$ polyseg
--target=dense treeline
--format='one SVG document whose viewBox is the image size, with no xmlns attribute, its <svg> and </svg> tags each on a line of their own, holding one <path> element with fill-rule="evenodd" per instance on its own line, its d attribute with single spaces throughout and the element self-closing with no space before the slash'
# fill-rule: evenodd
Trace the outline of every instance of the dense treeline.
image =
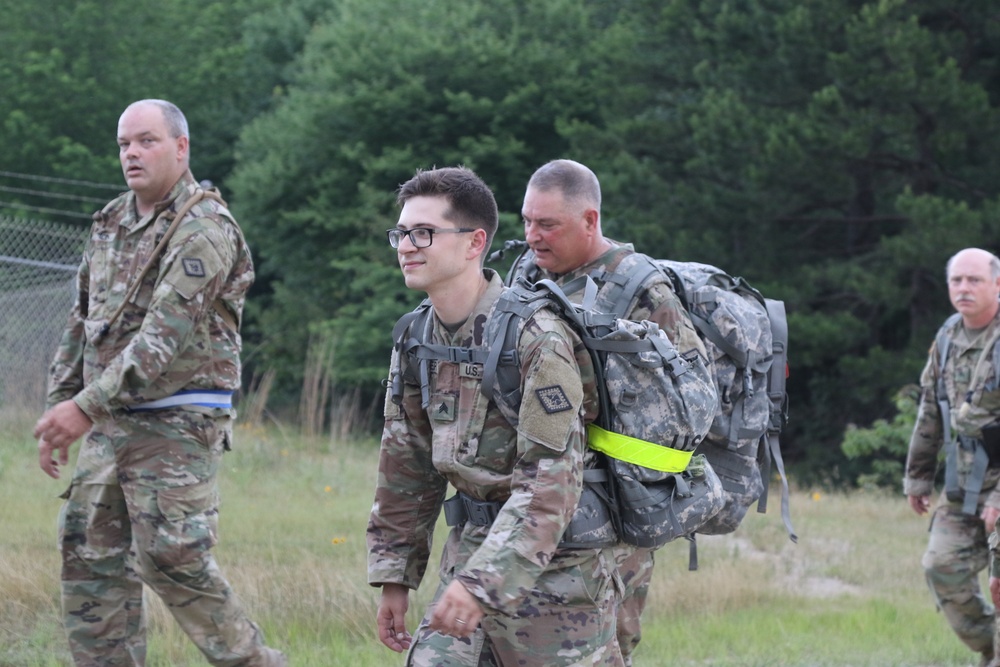
<svg viewBox="0 0 1000 667">
<path fill-rule="evenodd" d="M 786 302 L 790 317 L 792 420 L 785 442 L 803 474 L 852 483 L 876 454 L 848 459 L 839 450 L 846 426 L 895 416 L 895 392 L 916 380 L 933 332 L 949 310 L 943 278 L 946 258 L 965 245 L 1000 250 L 1000 10 L 988 0 L 697 0 L 400 2 L 396 0 L 275 0 L 123 2 L 49 0 L 31 4 L 2 0 L 0 170 L 119 181 L 112 131 L 126 103 L 148 95 L 173 99 L 190 115 L 195 175 L 222 184 L 255 252 L 259 270 L 246 333 L 250 368 L 279 371 L 275 400 L 294 405 L 309 346 L 330 345 L 328 366 L 336 391 L 378 402 L 392 322 L 419 298 L 404 289 L 382 231 L 394 224 L 393 189 L 418 168 L 464 163 L 479 172 L 496 191 L 507 236 L 517 236 L 523 186 L 535 167 L 554 157 L 570 157 L 590 165 L 603 181 L 605 232 L 652 255 L 719 264 Z"/>
</svg>

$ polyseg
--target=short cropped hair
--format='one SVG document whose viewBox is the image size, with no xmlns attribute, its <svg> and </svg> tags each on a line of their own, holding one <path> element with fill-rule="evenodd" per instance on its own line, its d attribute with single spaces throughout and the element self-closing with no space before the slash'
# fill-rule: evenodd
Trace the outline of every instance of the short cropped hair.
<svg viewBox="0 0 1000 667">
<path fill-rule="evenodd" d="M 989 257 L 989 264 L 991 279 L 995 280 L 995 279 L 1000 278 L 1000 259 L 994 254 L 987 251 L 983 250 Z M 945 272 L 946 276 L 946 279 L 950 278 L 950 273 L 951 267 L 957 255 L 965 251 L 966 250 L 961 250 L 950 258 L 947 263 Z"/>
<path fill-rule="evenodd" d="M 414 176 L 400 186 L 397 192 L 397 205 L 402 206 L 410 199 L 419 196 L 442 197 L 450 203 L 443 217 L 461 226 L 485 230 L 487 235 L 486 248 L 490 246 L 498 228 L 498 208 L 493 193 L 481 178 L 468 168 L 460 166 L 417 171 Z M 483 252 L 483 261 L 487 253 Z"/>
<path fill-rule="evenodd" d="M 589 168 L 582 164 L 571 160 L 563 159 L 557 159 L 549 162 L 538 168 L 531 177 L 527 187 L 542 191 L 560 190 L 566 200 L 580 201 L 600 211 L 602 199 L 600 185 L 596 176 Z"/>
<path fill-rule="evenodd" d="M 134 102 L 127 107 L 126 111 L 131 108 L 139 105 L 148 104 L 156 106 L 160 109 L 164 117 L 170 136 L 175 139 L 184 136 L 190 138 L 188 123 L 184 114 L 176 105 L 168 101 L 160 99 L 145 99 Z"/>
</svg>

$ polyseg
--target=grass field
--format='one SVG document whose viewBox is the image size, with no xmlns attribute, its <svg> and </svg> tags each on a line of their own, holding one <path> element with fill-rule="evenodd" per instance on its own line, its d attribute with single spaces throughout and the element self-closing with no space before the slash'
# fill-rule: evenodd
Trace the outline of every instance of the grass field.
<svg viewBox="0 0 1000 667">
<path fill-rule="evenodd" d="M 974 656 L 957 641 L 931 603 L 918 562 L 926 541 L 927 521 L 912 514 L 901 495 L 829 495 L 800 490 L 793 494 L 792 512 L 800 543 L 792 545 L 784 534 L 775 495 L 768 515 L 752 514 L 732 536 L 699 538 L 700 570 L 687 572 L 687 542 L 671 544 L 660 550 L 635 667 L 774 667 L 953 667 L 977 664 Z M 340 444 L 240 428 L 222 475 L 223 509 L 217 559 L 271 642 L 288 653 L 294 666 L 382 667 L 401 664 L 401 658 L 379 644 L 373 632 L 377 592 L 366 585 L 364 532 L 372 494 L 376 457 L 375 442 Z M 58 613 L 58 560 L 55 548 L 55 523 L 65 482 L 51 480 L 38 469 L 30 420 L 0 417 L 0 667 L 60 666 L 69 664 Z M 156 599 L 151 595 L 149 666 L 178 667 L 206 664 Z M 411 630 L 437 581 L 434 565 L 411 606 Z"/>
</svg>

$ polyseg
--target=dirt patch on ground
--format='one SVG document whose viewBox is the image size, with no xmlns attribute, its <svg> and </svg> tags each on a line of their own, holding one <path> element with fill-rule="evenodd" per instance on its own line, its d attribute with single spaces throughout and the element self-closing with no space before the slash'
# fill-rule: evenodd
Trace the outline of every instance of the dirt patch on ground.
<svg viewBox="0 0 1000 667">
<path fill-rule="evenodd" d="M 756 548 L 750 540 L 745 537 L 733 534 L 718 537 L 725 541 L 727 549 L 738 551 L 741 558 L 769 563 L 778 574 L 778 583 L 787 590 L 813 598 L 824 599 L 847 595 L 860 595 L 864 592 L 860 586 L 854 585 L 835 577 L 819 575 L 808 571 L 808 555 L 796 544 L 790 544 L 779 552 L 772 553 Z M 849 552 L 850 546 L 846 543 L 837 543 L 823 544 L 823 549 L 828 553 Z"/>
</svg>

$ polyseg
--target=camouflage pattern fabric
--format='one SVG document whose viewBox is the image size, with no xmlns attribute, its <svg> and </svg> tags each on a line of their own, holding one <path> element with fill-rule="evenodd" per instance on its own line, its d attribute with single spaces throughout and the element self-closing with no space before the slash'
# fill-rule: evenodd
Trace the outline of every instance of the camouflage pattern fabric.
<svg viewBox="0 0 1000 667">
<path fill-rule="evenodd" d="M 527 667 L 576 667 L 604 665 L 613 666 L 622 665 L 622 657 L 615 643 L 615 609 L 619 595 L 611 584 L 614 565 L 609 554 L 602 554 L 598 559 L 582 554 L 577 566 L 570 567 L 567 560 L 560 569 L 543 572 L 533 589 L 529 591 L 516 615 L 491 614 L 484 617 L 478 630 L 471 638 L 459 640 L 431 631 L 428 626 L 436 602 L 431 603 L 417 630 L 405 663 L 408 667 L 435 666 L 503 667 L 516 665 Z M 443 584 L 435 594 L 435 602 L 445 589 Z"/>
<path fill-rule="evenodd" d="M 769 373 L 775 372 L 785 373 L 785 367 L 772 372 L 774 360 L 771 323 L 765 305 L 756 298 L 755 290 L 745 283 L 734 289 L 735 281 L 717 267 L 698 263 L 660 260 L 660 266 L 666 268 L 688 304 L 691 315 L 708 323 L 729 345 L 747 355 L 739 362 L 702 331 L 720 401 L 712 428 L 699 449 L 709 460 L 725 487 L 724 509 L 699 527 L 697 532 L 703 534 L 727 534 L 737 529 L 751 505 L 759 499 L 765 488 L 758 449 L 770 424 L 772 399 L 769 395 Z"/>
<path fill-rule="evenodd" d="M 944 496 L 933 514 L 929 542 L 921 562 L 933 597 L 938 607 L 959 639 L 975 652 L 992 655 L 995 627 L 994 608 L 983 596 L 977 576 L 988 566 L 989 553 L 985 528 L 980 517 L 963 514 L 960 502 L 952 504 Z"/>
<path fill-rule="evenodd" d="M 415 590 L 420 584 L 429 561 L 432 533 L 449 485 L 475 499 L 504 502 L 492 526 L 462 525 L 453 527 L 443 552 L 440 571 L 442 588 L 456 578 L 478 599 L 487 614 L 480 627 L 483 644 L 503 655 L 517 655 L 517 661 L 501 663 L 526 665 L 623 664 L 613 631 L 615 602 L 620 594 L 620 583 L 613 568 L 611 549 L 565 549 L 558 546 L 580 498 L 583 471 L 590 454 L 585 446 L 584 424 L 595 417 L 597 406 L 593 370 L 581 342 L 557 316 L 543 309 L 526 322 L 518 347 L 523 377 L 523 397 L 517 431 L 481 392 L 481 372 L 464 364 L 438 361 L 431 367 L 431 403 L 422 407 L 419 385 L 404 384 L 401 404 L 394 403 L 387 392 L 377 487 L 368 529 L 368 577 L 371 584 L 399 583 Z M 468 347 L 482 345 L 487 321 L 504 287 L 495 272 L 486 269 L 489 287 L 465 323 L 452 334 L 435 318 L 429 343 Z M 415 636 L 409 659 L 412 665 L 477 664 L 482 651 L 464 640 L 422 631 Z M 390 380 L 404 370 L 395 351 L 390 364 Z M 560 632 L 580 639 L 570 647 L 553 640 Z M 589 594 L 572 592 L 583 585 Z"/>
<path fill-rule="evenodd" d="M 666 278 L 661 275 L 653 275 L 640 287 L 626 312 L 626 319 L 637 321 L 648 320 L 654 322 L 662 329 L 681 355 L 686 357 L 696 350 L 703 358 L 707 358 L 707 352 L 683 305 Z M 550 279 L 562 286 L 577 278 L 596 273 L 602 273 L 611 276 L 625 272 L 631 263 L 630 256 L 636 254 L 633 245 L 605 239 L 614 246 L 592 262 L 565 274 L 557 275 L 539 268 L 535 263 L 533 253 L 529 250 L 512 269 L 515 273 L 514 278 L 523 277 L 532 283 L 544 278 Z M 583 293 L 566 294 L 572 300 L 578 303 Z M 610 284 L 606 279 L 598 282 L 602 288 Z M 598 294 L 598 304 L 606 290 L 601 289 Z"/>
<path fill-rule="evenodd" d="M 931 592 L 955 633 L 973 650 L 981 652 L 992 651 L 994 629 L 993 608 L 982 596 L 978 575 L 988 564 L 989 549 L 986 532 L 979 515 L 984 505 L 1000 507 L 997 485 L 1000 469 L 991 467 L 987 469 L 975 515 L 961 515 L 961 498 L 951 502 L 943 493 L 931 522 L 929 543 L 922 562 Z M 984 349 L 992 350 L 992 342 L 1000 332 L 1000 313 L 983 331 L 968 332 L 959 320 L 948 333 L 951 342 L 944 372 L 945 386 L 949 397 L 952 434 L 981 438 L 981 428 L 1000 417 L 1000 391 L 986 389 L 996 384 L 991 363 L 980 363 Z M 941 412 L 934 398 L 940 365 L 936 341 L 931 347 L 927 364 L 921 376 L 921 396 L 916 423 L 909 446 L 904 483 L 904 494 L 916 496 L 932 495 L 940 452 L 944 444 Z M 972 453 L 959 448 L 958 457 L 959 482 L 963 487 L 972 467 Z M 965 401 L 971 391 L 971 401 Z"/>
<path fill-rule="evenodd" d="M 703 358 L 707 358 L 707 352 L 683 305 L 663 275 L 654 275 L 638 291 L 626 314 L 626 318 L 636 321 L 649 320 L 659 325 L 681 355 L 685 357 L 696 351 Z M 640 618 L 644 608 L 652 575 L 654 562 L 652 550 L 622 546 L 617 548 L 619 573 L 626 586 L 618 611 L 618 639 L 627 666 L 631 664 L 631 655 L 640 640 L 641 632 Z M 563 275 L 557 275 L 541 269 L 535 263 L 533 254 L 529 249 L 513 269 L 515 279 L 522 277 L 531 282 L 544 278 L 552 279 L 561 286 L 579 277 L 602 271 L 612 276 L 635 250 L 632 244 L 620 243 L 607 239 L 614 246 L 592 262 Z M 570 299 L 578 302 L 583 294 L 567 294 Z M 603 284 L 597 299 L 605 290 Z"/>
<path fill-rule="evenodd" d="M 199 201 L 176 231 L 156 269 L 150 271 L 117 322 L 103 338 L 99 332 L 118 307 L 127 289 L 152 253 L 158 241 L 173 220 L 173 215 L 198 187 L 189 171 L 153 213 L 140 219 L 136 217 L 134 193 L 124 194 L 96 214 L 89 242 L 77 276 L 76 300 L 50 372 L 48 407 L 71 397 L 93 421 L 109 417 L 134 405 L 169 396 L 186 389 L 238 390 L 240 379 L 240 336 L 215 309 L 216 300 L 239 324 L 246 293 L 255 278 L 251 257 L 238 226 L 226 209 L 211 199 Z"/>
<path fill-rule="evenodd" d="M 641 616 L 648 596 L 654 564 L 654 550 L 621 546 L 616 549 L 617 568 L 626 592 L 618 608 L 617 626 L 616 631 L 626 666 L 631 667 L 633 654 L 641 639 Z"/>
<path fill-rule="evenodd" d="M 187 389 L 235 390 L 239 386 L 241 338 L 216 308 L 228 310 L 233 322 L 239 323 L 246 292 L 254 278 L 252 262 L 238 226 L 225 208 L 208 199 L 196 205 L 178 229 L 155 270 L 151 270 L 118 321 L 104 337 L 98 332 L 114 311 L 172 219 L 197 186 L 189 171 L 151 215 L 137 219 L 133 193 L 122 195 L 97 214 L 78 276 L 76 301 L 50 373 L 49 407 L 71 397 L 95 423 L 81 445 L 77 466 L 60 515 L 59 543 L 63 562 L 62 577 L 64 620 L 74 661 L 81 666 L 145 665 L 145 626 L 142 602 L 142 581 L 161 597 L 180 625 L 214 665 L 258 667 L 285 665 L 284 656 L 264 646 L 259 628 L 249 620 L 209 551 L 217 542 L 218 497 L 216 479 L 220 458 L 231 440 L 232 410 L 191 406 L 132 413 L 127 408 Z"/>
</svg>

